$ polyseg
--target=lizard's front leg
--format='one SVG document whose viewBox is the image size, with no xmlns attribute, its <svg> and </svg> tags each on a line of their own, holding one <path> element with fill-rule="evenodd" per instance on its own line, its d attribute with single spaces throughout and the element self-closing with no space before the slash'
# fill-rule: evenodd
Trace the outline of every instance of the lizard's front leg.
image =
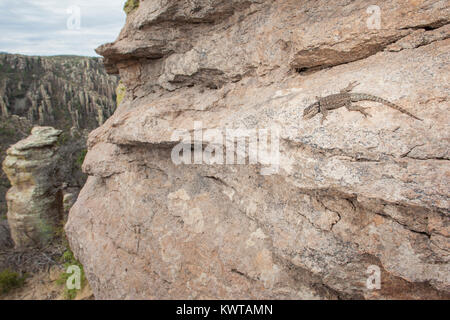
<svg viewBox="0 0 450 320">
<path fill-rule="evenodd" d="M 369 109 L 367 108 L 362 107 L 358 105 L 353 105 L 350 103 L 349 102 L 346 106 L 347 110 L 352 111 L 356 111 L 361 113 L 366 117 L 371 117 L 371 115 L 364 110 Z"/>
<path fill-rule="evenodd" d="M 354 88 L 360 84 L 359 82 L 355 81 L 351 82 L 350 82 L 346 88 L 340 90 L 340 93 L 347 93 L 351 92 Z"/>
<path fill-rule="evenodd" d="M 320 109 L 320 113 L 322 114 L 321 124 L 323 124 L 323 123 L 327 118 L 328 114 L 328 110 L 325 108 L 327 107 L 321 106 L 318 108 Z"/>
</svg>

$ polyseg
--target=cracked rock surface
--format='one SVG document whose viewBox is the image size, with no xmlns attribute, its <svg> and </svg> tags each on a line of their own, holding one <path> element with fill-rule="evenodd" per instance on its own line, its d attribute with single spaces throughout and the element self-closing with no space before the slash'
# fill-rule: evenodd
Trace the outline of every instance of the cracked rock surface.
<svg viewBox="0 0 450 320">
<path fill-rule="evenodd" d="M 82 169 L 90 176 L 71 212 L 66 229 L 72 249 L 83 264 L 93 291 L 97 299 L 354 299 L 450 299 L 450 167 L 449 162 L 450 122 L 449 115 L 450 7 L 447 1 L 416 0 L 383 2 L 380 6 L 380 29 L 368 29 L 370 1 L 231 1 L 215 0 L 167 1 L 141 1 L 139 8 L 131 13 L 117 41 L 99 48 L 109 72 L 119 74 L 128 92 L 115 114 L 89 136 L 89 151 Z M 173 148 L 183 139 L 173 133 L 183 128 L 193 136 L 190 144 L 204 146 L 215 143 L 217 136 L 205 134 L 207 129 L 245 129 L 250 130 L 279 127 L 279 169 L 271 174 L 264 174 L 263 163 L 228 164 L 175 164 L 171 156 Z M 419 121 L 386 106 L 371 102 L 362 102 L 372 117 L 341 108 L 330 112 L 326 121 L 321 125 L 319 116 L 304 121 L 302 112 L 317 97 L 336 93 L 353 81 L 361 82 L 353 91 L 375 95 L 391 101 L 423 119 Z M 366 287 L 369 266 L 377 266 L 381 273 L 381 289 L 371 290 Z M 203 123 L 203 138 L 194 132 L 194 121 Z"/>
</svg>

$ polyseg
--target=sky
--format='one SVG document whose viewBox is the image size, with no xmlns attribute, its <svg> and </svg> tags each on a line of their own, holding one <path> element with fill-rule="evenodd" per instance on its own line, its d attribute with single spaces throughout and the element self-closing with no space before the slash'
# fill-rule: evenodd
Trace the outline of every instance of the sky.
<svg viewBox="0 0 450 320">
<path fill-rule="evenodd" d="M 0 52 L 17 53 L 28 55 L 71 55 L 98 56 L 94 51 L 99 45 L 109 42 L 114 42 L 125 23 L 126 15 L 123 10 L 125 0 L 0 0 Z"/>
</svg>

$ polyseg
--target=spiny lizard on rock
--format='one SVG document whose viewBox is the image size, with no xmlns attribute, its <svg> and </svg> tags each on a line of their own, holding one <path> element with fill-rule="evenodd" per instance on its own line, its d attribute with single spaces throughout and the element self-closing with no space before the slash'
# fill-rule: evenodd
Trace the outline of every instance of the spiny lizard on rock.
<svg viewBox="0 0 450 320">
<path fill-rule="evenodd" d="M 379 97 L 363 93 L 350 93 L 359 83 L 357 82 L 351 82 L 348 86 L 339 92 L 341 93 L 329 95 L 325 97 L 316 97 L 317 101 L 309 106 L 304 110 L 303 117 L 305 119 L 310 119 L 321 112 L 322 116 L 321 123 L 327 118 L 328 111 L 340 108 L 345 106 L 350 111 L 356 111 L 361 113 L 366 117 L 371 115 L 367 113 L 363 107 L 356 105 L 352 105 L 353 102 L 364 101 L 372 101 L 384 104 L 422 122 L 423 120 L 389 101 Z"/>
</svg>

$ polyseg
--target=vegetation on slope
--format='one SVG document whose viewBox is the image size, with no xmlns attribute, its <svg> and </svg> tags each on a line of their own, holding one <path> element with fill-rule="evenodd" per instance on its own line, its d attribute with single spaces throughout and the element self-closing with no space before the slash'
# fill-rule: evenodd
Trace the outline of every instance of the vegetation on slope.
<svg viewBox="0 0 450 320">
<path fill-rule="evenodd" d="M 139 7 L 139 0 L 127 0 L 127 1 L 124 6 L 124 11 L 128 14 L 133 11 Z"/>
<path fill-rule="evenodd" d="M 118 107 L 124 98 L 126 93 L 126 88 L 122 81 L 119 81 L 119 84 L 117 88 L 116 89 L 116 96 L 117 96 L 116 100 L 116 104 Z"/>
<path fill-rule="evenodd" d="M 22 276 L 17 273 L 7 269 L 0 272 L 0 295 L 8 294 L 11 290 L 22 287 L 25 283 L 26 277 L 25 275 Z"/>
</svg>

